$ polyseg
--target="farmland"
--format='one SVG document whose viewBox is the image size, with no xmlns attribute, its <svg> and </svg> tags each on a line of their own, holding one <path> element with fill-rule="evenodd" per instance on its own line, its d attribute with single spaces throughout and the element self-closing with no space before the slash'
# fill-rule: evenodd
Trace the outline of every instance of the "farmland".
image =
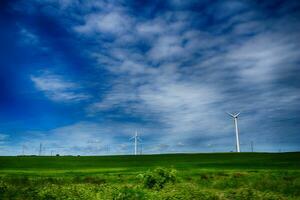
<svg viewBox="0 0 300 200">
<path fill-rule="evenodd" d="M 64 156 L 56 157 L 38 156 L 0 157 L 0 199 L 129 199 L 218 199 L 222 200 L 237 199 L 300 199 L 300 153 L 213 153 L 209 154 L 174 154 L 127 156 Z"/>
</svg>

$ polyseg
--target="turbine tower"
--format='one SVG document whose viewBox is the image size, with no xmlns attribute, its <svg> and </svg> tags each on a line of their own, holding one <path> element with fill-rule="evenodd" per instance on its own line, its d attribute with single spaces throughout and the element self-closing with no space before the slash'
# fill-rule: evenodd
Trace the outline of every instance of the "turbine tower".
<svg viewBox="0 0 300 200">
<path fill-rule="evenodd" d="M 139 136 L 138 135 L 137 129 L 135 132 L 135 137 L 134 135 L 131 139 L 130 137 L 130 140 L 134 139 L 134 155 L 137 155 L 138 146 L 138 142 L 140 142 L 141 141 Z"/>
<path fill-rule="evenodd" d="M 240 152 L 240 146 L 239 137 L 238 122 L 238 117 L 240 113 L 234 114 L 227 112 L 227 114 L 231 116 L 232 118 L 233 116 L 235 126 L 236 140 L 236 148 L 237 152 Z"/>
<path fill-rule="evenodd" d="M 43 155 L 42 154 L 42 143 L 40 143 L 39 150 L 39 156 Z"/>
</svg>

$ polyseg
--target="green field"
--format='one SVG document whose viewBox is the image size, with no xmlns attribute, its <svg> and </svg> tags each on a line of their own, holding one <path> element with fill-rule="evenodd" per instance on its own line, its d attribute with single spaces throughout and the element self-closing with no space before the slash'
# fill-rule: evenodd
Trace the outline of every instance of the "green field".
<svg viewBox="0 0 300 200">
<path fill-rule="evenodd" d="M 179 154 L 128 156 L 88 156 L 74 157 L 70 156 L 52 157 L 0 157 L 0 199 L 129 199 L 222 199 L 226 200 L 233 199 L 300 199 L 300 153 L 212 153 L 210 154 Z"/>
</svg>

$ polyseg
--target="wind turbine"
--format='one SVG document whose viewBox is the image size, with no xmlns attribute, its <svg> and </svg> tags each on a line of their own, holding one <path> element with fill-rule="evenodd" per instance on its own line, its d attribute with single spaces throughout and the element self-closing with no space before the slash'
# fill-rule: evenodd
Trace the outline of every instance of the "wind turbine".
<svg viewBox="0 0 300 200">
<path fill-rule="evenodd" d="M 237 152 L 240 152 L 240 148 L 239 137 L 238 122 L 237 121 L 238 117 L 240 114 L 240 112 L 236 114 L 234 114 L 227 112 L 227 114 L 231 116 L 232 118 L 233 116 L 235 126 L 236 140 L 236 148 Z"/>
<path fill-rule="evenodd" d="M 134 135 L 131 139 L 130 137 L 130 140 L 134 139 L 134 154 L 137 155 L 138 142 L 142 141 L 141 140 L 139 136 L 138 135 L 137 129 L 135 132 L 135 137 Z"/>
<path fill-rule="evenodd" d="M 42 154 L 42 143 L 40 143 L 39 150 L 39 156 L 43 155 Z"/>
</svg>

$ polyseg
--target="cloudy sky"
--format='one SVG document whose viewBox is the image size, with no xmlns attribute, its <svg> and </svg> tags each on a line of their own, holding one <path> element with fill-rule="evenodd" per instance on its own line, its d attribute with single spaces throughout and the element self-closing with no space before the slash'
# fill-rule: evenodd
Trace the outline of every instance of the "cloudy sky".
<svg viewBox="0 0 300 200">
<path fill-rule="evenodd" d="M 26 154 L 37 154 L 41 142 L 43 147 L 43 155 L 52 153 L 89 155 L 108 154 L 127 154 L 133 152 L 133 144 L 129 139 L 137 129 L 142 137 L 141 151 L 148 153 L 235 151 L 235 138 L 233 121 L 225 112 L 241 112 L 239 120 L 241 151 L 251 151 L 250 144 L 252 140 L 256 151 L 300 151 L 300 3 L 296 0 L 241 1 L 175 0 L 122 0 L 118 1 L 68 0 L 12 0 L 0 2 L 0 155 L 12 155 L 21 154 L 23 149 Z"/>
</svg>

